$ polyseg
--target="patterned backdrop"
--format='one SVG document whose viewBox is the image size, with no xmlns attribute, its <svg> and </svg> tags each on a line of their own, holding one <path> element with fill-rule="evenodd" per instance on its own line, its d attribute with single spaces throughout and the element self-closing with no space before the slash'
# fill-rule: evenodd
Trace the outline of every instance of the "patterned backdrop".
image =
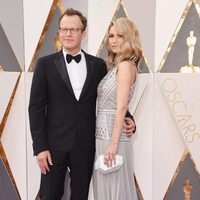
<svg viewBox="0 0 200 200">
<path fill-rule="evenodd" d="M 60 50 L 60 45 L 56 33 L 58 26 L 58 19 L 66 8 L 72 7 L 81 11 L 88 19 L 87 36 L 82 45 L 83 49 L 94 55 L 105 58 L 107 53 L 105 46 L 105 36 L 111 20 L 120 17 L 128 17 L 135 22 L 141 34 L 144 57 L 140 64 L 140 71 L 136 88 L 136 96 L 132 100 L 130 109 L 135 119 L 137 126 L 137 131 L 133 138 L 133 146 L 135 169 L 134 181 L 136 182 L 139 200 L 200 200 L 200 123 L 199 119 L 200 113 L 200 74 L 196 73 L 200 71 L 200 12 L 198 0 L 151 0 L 147 1 L 127 0 L 41 0 L 2 0 L 0 8 L 0 178 L 0 200 L 32 200 L 36 198 L 39 186 L 40 173 L 33 155 L 27 112 L 31 82 L 37 59 L 45 55 Z M 91 192 L 89 200 L 95 199 Z"/>
</svg>

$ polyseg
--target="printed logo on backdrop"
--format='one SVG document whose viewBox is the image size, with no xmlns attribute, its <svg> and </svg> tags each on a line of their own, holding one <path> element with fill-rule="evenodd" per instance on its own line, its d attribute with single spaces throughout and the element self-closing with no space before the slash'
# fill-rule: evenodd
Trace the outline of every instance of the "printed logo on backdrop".
<svg viewBox="0 0 200 200">
<path fill-rule="evenodd" d="M 184 76 L 180 77 L 179 75 L 174 75 L 174 78 L 168 78 L 163 80 L 162 83 L 162 91 L 163 91 L 170 106 L 171 110 L 174 115 L 185 141 L 187 145 L 200 141 L 200 126 L 198 120 L 196 122 L 196 120 L 199 114 L 200 110 L 196 109 L 195 110 L 194 104 L 199 102 L 194 101 L 194 90 L 194 78 L 196 78 L 196 83 L 198 83 L 200 76 L 200 75 L 198 75 L 194 77 L 188 76 Z M 196 92 L 200 91 L 199 87 L 197 84 Z M 192 85 L 193 89 L 192 91 L 190 86 Z M 190 82 L 191 77 L 193 80 L 191 81 Z M 198 99 L 200 100 L 200 95 Z M 193 112 L 197 111 L 197 113 Z"/>
<path fill-rule="evenodd" d="M 200 53 L 200 20 L 199 15 L 197 10 L 199 6 L 192 1 L 190 1 L 188 6 L 187 7 L 185 12 L 184 12 L 177 29 L 172 37 L 172 38 L 165 54 L 163 58 L 159 67 L 158 72 L 167 73 L 179 73 L 177 72 L 186 73 L 192 73 L 194 72 L 199 73 L 200 71 L 200 61 L 199 57 Z"/>
<path fill-rule="evenodd" d="M 197 168 L 192 167 L 195 165 L 191 157 L 190 153 L 186 150 L 179 164 L 175 173 L 175 175 L 168 189 L 168 191 L 165 195 L 164 200 L 173 200 L 177 199 L 188 200 L 199 200 L 200 194 L 199 186 L 200 182 L 199 175 L 196 169 Z"/>
<path fill-rule="evenodd" d="M 181 135 L 185 142 L 196 164 L 199 171 L 200 171 L 200 161 L 199 157 L 200 145 L 200 124 L 199 120 L 200 108 L 200 88 L 199 86 L 200 74 L 172 74 L 166 76 L 165 74 L 159 76 L 161 87 L 171 111 L 179 128 Z"/>
<path fill-rule="evenodd" d="M 199 194 L 200 181 L 200 159 L 199 155 L 200 147 L 200 124 L 199 120 L 200 108 L 200 86 L 200 61 L 199 57 L 200 53 L 200 30 L 199 6 L 195 0 L 190 0 L 185 9 L 175 32 L 171 40 L 159 67 L 157 77 L 160 83 L 161 88 L 172 115 L 179 129 L 180 135 L 186 146 L 185 154 L 181 160 L 165 196 L 166 200 L 178 199 L 178 198 L 187 200 L 194 199 L 199 199 L 200 193 Z"/>
</svg>

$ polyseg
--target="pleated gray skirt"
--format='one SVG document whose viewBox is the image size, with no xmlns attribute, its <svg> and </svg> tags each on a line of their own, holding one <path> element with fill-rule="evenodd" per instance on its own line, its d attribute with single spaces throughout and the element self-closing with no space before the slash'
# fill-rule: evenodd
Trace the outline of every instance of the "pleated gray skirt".
<svg viewBox="0 0 200 200">
<path fill-rule="evenodd" d="M 105 175 L 99 172 L 94 169 L 93 176 L 93 184 L 94 200 L 138 200 L 136 189 L 134 181 L 134 177 L 133 156 L 133 151 L 132 142 L 130 141 L 120 141 L 117 154 L 122 155 L 123 157 L 123 162 L 124 162 L 122 166 L 119 170 Z M 98 156 L 105 153 L 106 148 L 107 148 L 109 143 L 109 139 L 98 139 L 97 137 L 96 142 L 96 153 L 95 160 L 96 160 Z"/>
</svg>

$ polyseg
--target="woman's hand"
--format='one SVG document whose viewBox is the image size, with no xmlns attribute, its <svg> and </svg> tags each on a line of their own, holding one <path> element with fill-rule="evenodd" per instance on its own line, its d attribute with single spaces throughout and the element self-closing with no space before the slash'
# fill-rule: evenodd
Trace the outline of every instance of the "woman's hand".
<svg viewBox="0 0 200 200">
<path fill-rule="evenodd" d="M 118 147 L 118 143 L 116 141 L 115 143 L 111 141 L 108 147 L 105 152 L 104 157 L 104 164 L 108 166 L 106 167 L 113 167 L 111 166 L 116 164 L 116 157 L 115 159 Z"/>
</svg>

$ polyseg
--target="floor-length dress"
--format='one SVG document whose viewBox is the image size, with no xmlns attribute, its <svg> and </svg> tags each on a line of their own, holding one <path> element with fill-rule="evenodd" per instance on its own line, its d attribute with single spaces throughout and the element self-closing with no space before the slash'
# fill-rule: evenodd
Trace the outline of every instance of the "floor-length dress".
<svg viewBox="0 0 200 200">
<path fill-rule="evenodd" d="M 124 164 L 119 170 L 105 175 L 99 172 L 94 169 L 93 177 L 93 181 L 94 199 L 97 200 L 138 200 L 137 196 L 136 189 L 133 179 L 134 175 L 133 162 L 133 153 L 132 144 L 131 140 L 127 138 L 125 134 L 125 130 L 123 130 L 120 139 L 117 154 L 122 155 L 123 157 Z M 98 95 L 96 127 L 96 150 L 95 161 L 99 155 L 104 154 L 106 149 L 108 146 L 111 137 L 114 124 L 117 102 L 117 86 L 116 75 L 117 67 L 113 67 L 103 79 L 100 83 L 98 87 Z M 131 91 L 129 97 L 129 102 L 133 95 L 135 83 L 131 87 Z"/>
</svg>

